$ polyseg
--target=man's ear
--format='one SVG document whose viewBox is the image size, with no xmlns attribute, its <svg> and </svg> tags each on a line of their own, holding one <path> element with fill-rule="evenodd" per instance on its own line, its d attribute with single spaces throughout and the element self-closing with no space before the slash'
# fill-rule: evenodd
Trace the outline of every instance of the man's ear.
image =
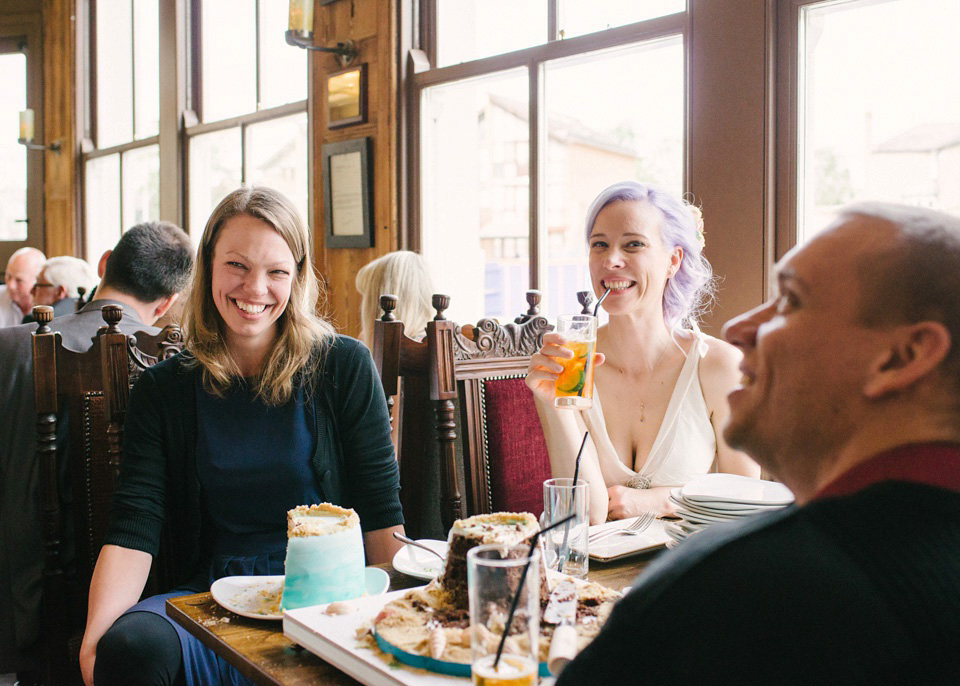
<svg viewBox="0 0 960 686">
<path fill-rule="evenodd" d="M 180 293 L 175 293 L 174 295 L 168 296 L 157 301 L 153 311 L 153 316 L 154 322 L 164 315 L 178 298 Z"/>
<path fill-rule="evenodd" d="M 62 285 L 56 287 L 54 297 L 54 301 L 57 302 L 69 296 L 67 289 Z"/>
<path fill-rule="evenodd" d="M 891 333 L 889 344 L 875 360 L 864 388 L 865 397 L 876 399 L 891 393 L 902 391 L 932 373 L 945 359 L 951 347 L 951 335 L 943 323 L 936 321 L 924 321 L 918 323 L 901 326 Z"/>
<path fill-rule="evenodd" d="M 103 278 L 105 271 L 106 264 L 109 257 L 112 253 L 112 250 L 108 250 L 104 252 L 99 261 L 97 270 L 98 276 L 101 280 Z"/>
</svg>

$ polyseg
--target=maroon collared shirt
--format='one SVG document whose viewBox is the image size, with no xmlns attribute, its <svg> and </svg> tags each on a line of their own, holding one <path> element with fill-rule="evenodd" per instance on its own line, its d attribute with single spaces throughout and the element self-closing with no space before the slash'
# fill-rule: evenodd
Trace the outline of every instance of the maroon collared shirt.
<svg viewBox="0 0 960 686">
<path fill-rule="evenodd" d="M 879 454 L 852 468 L 838 477 L 818 492 L 813 499 L 850 495 L 877 483 L 885 481 L 897 481 L 923 484 L 960 492 L 960 444 L 944 442 L 903 445 Z"/>
</svg>

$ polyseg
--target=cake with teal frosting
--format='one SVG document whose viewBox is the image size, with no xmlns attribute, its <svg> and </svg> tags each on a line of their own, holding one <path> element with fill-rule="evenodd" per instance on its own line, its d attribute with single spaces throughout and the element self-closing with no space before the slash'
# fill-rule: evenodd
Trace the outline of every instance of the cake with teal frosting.
<svg viewBox="0 0 960 686">
<path fill-rule="evenodd" d="M 288 542 L 285 565 L 285 581 L 281 604 L 285 610 L 359 597 L 365 593 L 365 562 L 362 535 L 358 516 L 354 510 L 324 503 L 317 505 L 301 505 L 287 512 Z"/>
</svg>

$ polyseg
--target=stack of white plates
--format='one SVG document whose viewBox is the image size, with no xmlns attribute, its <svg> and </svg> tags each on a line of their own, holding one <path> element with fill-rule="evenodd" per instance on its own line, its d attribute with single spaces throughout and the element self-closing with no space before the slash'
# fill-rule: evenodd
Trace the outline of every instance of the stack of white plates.
<svg viewBox="0 0 960 686">
<path fill-rule="evenodd" d="M 783 484 L 732 474 L 710 473 L 697 478 L 680 488 L 673 489 L 670 498 L 676 506 L 676 513 L 680 520 L 665 523 L 664 529 L 674 542 L 679 542 L 691 535 L 715 523 L 735 520 L 758 513 L 779 509 L 793 502 L 793 495 Z"/>
</svg>

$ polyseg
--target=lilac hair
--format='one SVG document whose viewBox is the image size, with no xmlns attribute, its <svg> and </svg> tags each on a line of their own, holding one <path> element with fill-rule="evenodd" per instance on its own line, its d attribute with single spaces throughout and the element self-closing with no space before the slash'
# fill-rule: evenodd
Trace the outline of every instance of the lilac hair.
<svg viewBox="0 0 960 686">
<path fill-rule="evenodd" d="M 588 242 L 598 215 L 603 208 L 618 201 L 648 202 L 662 213 L 664 220 L 661 225 L 661 238 L 667 250 L 671 250 L 676 246 L 682 247 L 683 255 L 679 269 L 666 283 L 663 298 L 663 310 L 665 323 L 670 329 L 694 325 L 713 297 L 714 280 L 711 266 L 704 256 L 697 238 L 697 229 L 689 204 L 658 187 L 625 180 L 610 186 L 599 194 L 588 209 L 585 229 Z"/>
</svg>

